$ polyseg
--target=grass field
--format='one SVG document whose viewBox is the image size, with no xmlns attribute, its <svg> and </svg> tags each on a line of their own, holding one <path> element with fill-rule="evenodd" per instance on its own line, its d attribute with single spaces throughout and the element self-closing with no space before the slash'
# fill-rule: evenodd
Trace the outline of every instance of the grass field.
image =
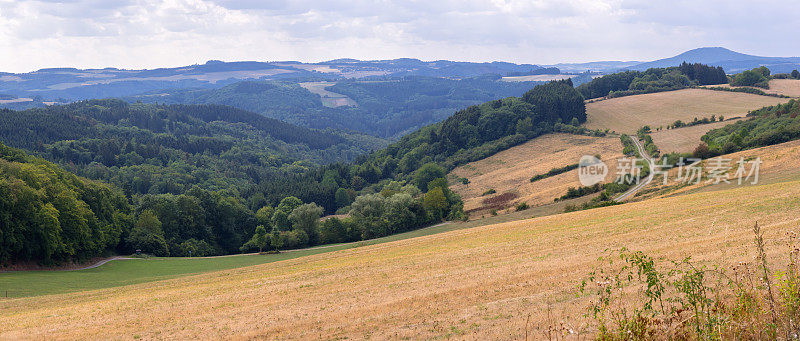
<svg viewBox="0 0 800 341">
<path fill-rule="evenodd" d="M 530 178 L 538 174 L 546 173 L 552 169 L 577 163 L 582 155 L 600 155 L 602 160 L 613 160 L 622 155 L 622 146 L 618 137 L 599 138 L 567 134 L 548 134 L 496 154 L 487 158 L 458 167 L 450 173 L 450 178 L 460 177 L 469 179 L 470 183 L 466 185 L 456 182 L 451 186 L 462 198 L 465 204 L 465 210 L 470 211 L 472 217 L 484 215 L 493 207 L 484 203 L 482 200 L 510 193 L 515 197 L 505 203 L 509 207 L 518 202 L 526 202 L 532 206 L 536 206 L 553 203 L 553 199 L 561 196 L 566 193 L 568 188 L 580 186 L 577 169 L 531 183 Z M 610 169 L 609 174 L 614 175 L 616 162 L 608 162 Z M 495 189 L 496 194 L 484 196 L 482 194 L 489 189 Z"/>
<path fill-rule="evenodd" d="M 474 226 L 461 224 L 445 224 L 361 242 L 335 245 L 309 249 L 285 251 L 279 254 L 259 255 L 235 255 L 231 256 L 190 258 L 175 257 L 122 260 L 110 262 L 98 268 L 75 271 L 27 271 L 0 273 L 0 299 L 11 297 L 22 297 L 64 293 L 113 287 L 161 280 L 209 272 L 250 266 L 357 247 L 382 243 L 427 235 Z"/>
<path fill-rule="evenodd" d="M 657 145 L 662 153 L 676 152 L 683 153 L 687 153 L 691 152 L 702 142 L 701 137 L 711 130 L 723 127 L 729 124 L 732 124 L 739 120 L 726 120 L 726 121 L 707 124 L 703 124 L 675 129 L 664 129 L 652 133 L 653 142 Z"/>
<path fill-rule="evenodd" d="M 527 334 L 543 339 L 548 331 L 576 336 L 590 336 L 594 330 L 583 317 L 589 298 L 576 296 L 576 286 L 608 248 L 626 247 L 676 259 L 691 255 L 696 261 L 727 265 L 753 260 L 751 226 L 756 219 L 763 228 L 771 263 L 784 261 L 775 255 L 785 253 L 785 233 L 796 228 L 800 220 L 800 181 L 657 199 L 617 206 L 468 229 L 236 269 L 110 289 L 0 301 L 0 338 L 201 338 L 326 339 L 361 338 L 389 339 L 420 338 L 522 339 Z"/>
<path fill-rule="evenodd" d="M 588 118 L 586 126 L 592 129 L 608 129 L 622 133 L 634 133 L 644 125 L 649 125 L 654 128 L 671 124 L 677 120 L 689 121 L 714 115 L 718 116 L 722 115 L 727 118 L 743 116 L 749 111 L 771 105 L 787 102 L 789 99 L 741 93 L 707 90 L 701 89 L 686 89 L 682 90 L 622 97 L 587 103 L 587 112 Z"/>
</svg>

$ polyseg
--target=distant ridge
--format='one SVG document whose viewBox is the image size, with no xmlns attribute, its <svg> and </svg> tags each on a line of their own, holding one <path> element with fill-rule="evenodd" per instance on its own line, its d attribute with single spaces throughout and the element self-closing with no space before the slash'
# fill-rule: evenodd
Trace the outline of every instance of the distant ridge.
<svg viewBox="0 0 800 341">
<path fill-rule="evenodd" d="M 690 50 L 673 57 L 661 59 L 654 61 L 642 63 L 625 68 L 633 70 L 645 70 L 649 68 L 675 66 L 685 61 L 691 63 L 701 63 L 710 65 L 723 67 L 727 73 L 736 73 L 761 66 L 767 66 L 774 73 L 778 73 L 791 72 L 792 70 L 800 68 L 800 57 L 765 57 L 745 54 L 733 51 L 723 47 L 703 47 Z"/>
</svg>

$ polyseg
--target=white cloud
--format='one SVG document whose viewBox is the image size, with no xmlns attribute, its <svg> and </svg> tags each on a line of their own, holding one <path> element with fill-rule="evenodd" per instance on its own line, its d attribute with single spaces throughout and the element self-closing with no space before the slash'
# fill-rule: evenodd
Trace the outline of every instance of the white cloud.
<svg viewBox="0 0 800 341">
<path fill-rule="evenodd" d="M 800 3 L 782 1 L 684 0 L 669 1 L 635 0 L 433 0 L 415 1 L 363 0 L 271 0 L 130 0 L 20 1 L 0 0 L 0 69 L 18 72 L 53 66 L 149 68 L 197 63 L 210 59 L 237 60 L 292 60 L 317 61 L 343 57 L 366 59 L 413 57 L 429 60 L 438 59 L 548 63 L 575 61 L 649 59 L 669 56 L 698 46 L 722 46 L 762 55 L 797 55 L 799 41 L 793 37 L 800 27 L 800 18 L 789 13 L 800 13 Z"/>
</svg>

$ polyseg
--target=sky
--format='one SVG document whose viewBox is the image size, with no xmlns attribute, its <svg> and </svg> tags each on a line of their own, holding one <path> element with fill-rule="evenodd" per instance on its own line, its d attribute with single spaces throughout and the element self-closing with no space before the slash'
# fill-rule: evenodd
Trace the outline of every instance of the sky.
<svg viewBox="0 0 800 341">
<path fill-rule="evenodd" d="M 252 60 L 263 61 L 292 60 L 315 62 L 339 58 L 353 58 L 365 60 L 410 57 L 425 60 L 492 61 L 543 64 L 608 60 L 652 60 L 672 56 L 695 47 L 722 46 L 739 52 L 767 56 L 800 56 L 800 0 L 670 0 L 442 0 L 396 1 L 340 0 L 112 0 L 34 1 L 0 0 L 0 72 L 27 72 L 46 67 L 96 68 L 101 67 L 139 68 L 171 67 L 201 63 L 211 59 L 229 61 Z"/>
</svg>

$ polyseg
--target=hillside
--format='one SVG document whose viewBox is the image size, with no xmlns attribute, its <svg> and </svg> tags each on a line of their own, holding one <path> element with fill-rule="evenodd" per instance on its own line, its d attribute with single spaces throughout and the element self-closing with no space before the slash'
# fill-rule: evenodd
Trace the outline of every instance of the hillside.
<svg viewBox="0 0 800 341">
<path fill-rule="evenodd" d="M 768 83 L 770 89 L 752 88 L 765 93 L 770 94 L 782 95 L 792 97 L 800 97 L 800 80 L 788 79 L 771 79 Z M 722 84 L 718 85 L 706 86 L 709 87 L 720 87 L 728 89 L 735 88 L 751 88 L 753 87 L 734 87 L 728 84 Z"/>
<path fill-rule="evenodd" d="M 234 189 L 243 192 L 263 178 L 287 168 L 296 161 L 320 164 L 349 160 L 381 145 L 369 139 L 356 136 L 343 136 L 310 130 L 234 108 L 218 106 L 173 106 L 138 104 L 130 104 L 117 100 L 97 100 L 23 111 L 0 111 L 0 140 L 5 141 L 11 146 L 26 149 L 67 167 L 81 175 L 114 183 L 131 193 L 181 193 L 196 185 L 209 189 Z"/>
<path fill-rule="evenodd" d="M 752 224 L 757 220 L 764 230 L 770 264 L 782 263 L 784 259 L 775 257 L 787 247 L 782 238 L 796 224 L 799 212 L 800 182 L 744 187 L 722 192 L 700 193 L 457 231 L 413 239 L 179 279 L 90 292 L 0 301 L 0 338 L 42 337 L 55 333 L 66 338 L 206 338 L 210 337 L 291 338 L 346 338 L 459 337 L 523 339 L 526 334 L 545 339 L 549 333 L 589 337 L 597 331 L 583 316 L 592 296 L 576 296 L 578 285 L 608 248 L 626 247 L 677 260 L 690 255 L 695 261 L 730 266 L 752 259 Z"/>
<path fill-rule="evenodd" d="M 385 148 L 366 155 L 364 148 L 376 149 L 375 138 L 307 129 L 227 106 L 128 103 L 120 100 L 92 100 L 23 111 L 1 111 L 0 138 L 88 178 L 109 182 L 121 190 L 135 210 L 122 231 L 118 252 L 141 251 L 159 256 L 204 256 L 263 250 L 265 246 L 282 249 L 365 240 L 400 233 L 450 220 L 463 219 L 462 200 L 448 188 L 445 170 L 465 162 L 475 160 L 558 129 L 587 133 L 576 125 L 585 120 L 584 102 L 569 80 L 540 85 L 518 97 L 509 97 L 460 110 L 443 122 L 418 131 Z M 320 216 L 339 212 L 349 215 L 319 223 Z M 263 89 L 262 84 L 249 84 L 245 89 Z M 473 133 L 480 128 L 484 132 L 479 138 Z M 72 254 L 79 260 L 87 255 Z M 357 155 L 355 162 L 344 163 Z M 29 261 L 43 261 L 37 256 Z"/>
<path fill-rule="evenodd" d="M 740 119 L 729 119 L 729 120 L 706 124 L 700 124 L 692 126 L 670 129 L 663 129 L 650 134 L 654 142 L 663 153 L 691 153 L 698 145 L 702 143 L 701 137 L 711 130 L 721 128 L 727 125 L 735 122 Z"/>
<path fill-rule="evenodd" d="M 367 80 L 343 80 L 323 82 L 267 81 L 244 81 L 213 89 L 194 89 L 160 90 L 123 98 L 130 102 L 178 104 L 215 104 L 231 106 L 301 126 L 319 129 L 335 129 L 358 132 L 384 138 L 398 138 L 427 125 L 442 121 L 454 112 L 469 106 L 509 96 L 520 96 L 541 82 L 502 82 L 499 76 L 456 79 L 450 79 L 421 76 L 385 77 Z M 331 105 L 339 97 L 344 105 Z"/>
<path fill-rule="evenodd" d="M 602 160 L 615 160 L 622 155 L 622 146 L 617 137 L 594 137 L 566 134 L 549 134 L 531 140 L 525 143 L 508 149 L 481 160 L 475 161 L 458 167 L 449 173 L 450 179 L 454 179 L 452 189 L 461 196 L 464 203 L 464 209 L 472 217 L 478 218 L 489 215 L 492 209 L 499 211 L 511 208 L 517 203 L 524 202 L 531 206 L 551 205 L 555 199 L 564 195 L 570 187 L 580 187 L 577 170 L 573 170 L 533 182 L 529 181 L 533 176 L 546 173 L 552 169 L 577 164 L 583 155 L 599 155 Z M 609 162 L 609 173 L 614 175 L 616 164 Z M 468 185 L 457 181 L 464 178 L 469 179 Z M 490 190 L 495 190 L 494 194 L 484 194 Z"/>
<path fill-rule="evenodd" d="M 587 103 L 587 113 L 588 117 L 586 126 L 591 129 L 608 129 L 621 133 L 634 133 L 645 124 L 655 128 L 672 124 L 677 120 L 690 123 L 694 118 L 702 119 L 713 115 L 728 118 L 745 116 L 748 111 L 758 109 L 765 106 L 788 102 L 788 99 L 749 94 L 698 89 L 686 89 L 675 91 L 663 92 L 615 98 Z"/>
<path fill-rule="evenodd" d="M 800 67 L 800 57 L 766 57 L 750 55 L 737 52 L 721 47 L 704 47 L 687 51 L 676 56 L 643 63 L 627 67 L 627 69 L 643 71 L 650 68 L 659 67 L 665 67 L 677 65 L 683 62 L 694 63 L 701 63 L 716 66 L 720 66 L 730 73 L 736 73 L 761 66 L 765 66 L 777 73 L 784 73 L 789 72 Z"/>
</svg>

